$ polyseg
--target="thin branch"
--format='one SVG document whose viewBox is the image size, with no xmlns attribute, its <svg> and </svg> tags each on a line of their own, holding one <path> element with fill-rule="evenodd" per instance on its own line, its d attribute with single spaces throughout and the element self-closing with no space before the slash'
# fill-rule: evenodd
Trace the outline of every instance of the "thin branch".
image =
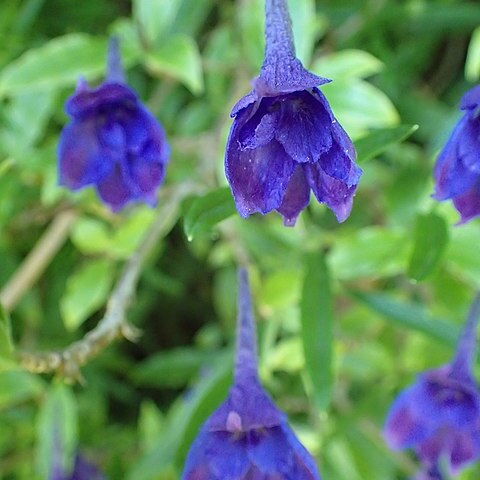
<svg viewBox="0 0 480 480">
<path fill-rule="evenodd" d="M 133 340 L 139 335 L 139 331 L 127 323 L 126 316 L 126 311 L 132 299 L 145 260 L 157 244 L 159 239 L 171 229 L 177 217 L 181 201 L 187 194 L 192 193 L 192 187 L 188 185 L 183 185 L 168 198 L 163 198 L 156 219 L 140 244 L 138 248 L 126 263 L 108 301 L 104 317 L 99 322 L 95 328 L 89 332 L 81 339 L 71 344 L 63 350 L 37 353 L 19 352 L 18 357 L 20 365 L 25 369 L 34 373 L 57 373 L 72 381 L 82 381 L 80 367 L 84 365 L 117 338 L 122 337 Z"/>
<path fill-rule="evenodd" d="M 32 287 L 48 266 L 56 254 L 61 248 L 68 237 L 71 226 L 76 217 L 76 213 L 72 210 L 66 210 L 57 215 L 16 272 L 0 292 L 0 302 L 5 310 L 8 312 L 12 310 L 20 300 L 25 293 Z"/>
</svg>

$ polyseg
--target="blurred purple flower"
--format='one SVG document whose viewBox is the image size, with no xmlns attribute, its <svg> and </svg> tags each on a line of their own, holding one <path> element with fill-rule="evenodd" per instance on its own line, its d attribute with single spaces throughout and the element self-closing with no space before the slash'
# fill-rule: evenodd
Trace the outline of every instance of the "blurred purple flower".
<svg viewBox="0 0 480 480">
<path fill-rule="evenodd" d="M 480 215 L 480 84 L 467 92 L 461 100 L 460 107 L 465 113 L 456 126 L 445 146 L 438 156 L 434 171 L 435 189 L 434 198 L 440 201 L 452 199 L 455 207 L 461 215 L 460 225 Z"/>
<path fill-rule="evenodd" d="M 300 61 L 296 58 L 290 19 L 286 0 L 266 0 L 266 38 L 265 59 L 259 76 L 253 82 L 253 90 L 235 105 L 230 116 L 234 118 L 226 148 L 225 171 L 240 215 L 246 217 L 255 212 L 266 213 L 276 209 L 283 217 L 285 226 L 293 226 L 299 213 L 309 204 L 310 188 L 319 202 L 324 203 L 333 211 L 340 223 L 346 220 L 350 214 L 354 194 L 362 171 L 355 165 L 356 152 L 350 139 L 334 116 L 326 98 L 317 87 L 330 81 L 306 71 Z"/>
<path fill-rule="evenodd" d="M 277 409 L 260 384 L 258 373 L 255 333 L 247 273 L 244 269 L 239 271 L 239 284 L 237 338 L 237 345 L 234 378 L 234 383 L 225 401 L 205 422 L 189 451 L 181 480 L 263 480 L 267 479 L 290 480 L 319 480 L 320 476 L 313 459 L 297 438 L 289 426 L 285 415 Z"/>
<path fill-rule="evenodd" d="M 71 117 L 71 121 L 62 131 L 58 150 L 59 162 L 59 183 L 74 191 L 89 185 L 94 185 L 102 201 L 115 212 L 121 209 L 129 202 L 142 201 L 152 206 L 156 205 L 156 192 L 163 181 L 169 156 L 169 149 L 162 126 L 144 106 L 133 91 L 125 84 L 117 39 L 112 39 L 109 46 L 106 81 L 96 88 L 90 88 L 83 78 L 79 81 L 75 94 L 68 99 L 65 107 L 67 114 Z"/>
<path fill-rule="evenodd" d="M 456 355 L 452 362 L 437 369 L 427 371 L 419 375 L 415 383 L 403 391 L 394 402 L 388 414 L 384 430 L 384 436 L 391 449 L 402 449 L 413 448 L 424 466 L 433 473 L 442 460 L 451 474 L 457 474 L 462 468 L 480 457 L 480 392 L 472 372 L 472 365 L 476 350 L 476 328 L 480 311 L 480 293 L 472 305 L 464 330 L 459 340 Z"/>
<path fill-rule="evenodd" d="M 49 480 L 104 480 L 105 478 L 96 468 L 96 467 L 88 462 L 81 456 L 77 453 L 75 460 L 73 471 L 70 473 L 65 473 L 61 468 L 58 461 L 54 464 L 54 468 L 50 476 Z"/>
</svg>

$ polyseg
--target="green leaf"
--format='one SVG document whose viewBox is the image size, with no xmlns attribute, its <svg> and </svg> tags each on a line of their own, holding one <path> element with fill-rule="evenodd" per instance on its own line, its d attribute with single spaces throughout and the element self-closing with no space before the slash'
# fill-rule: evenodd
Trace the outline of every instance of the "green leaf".
<svg viewBox="0 0 480 480">
<path fill-rule="evenodd" d="M 301 333 L 307 374 L 313 388 L 313 396 L 314 402 L 319 410 L 326 410 L 330 404 L 333 386 L 332 363 L 333 317 L 332 295 L 330 277 L 325 257 L 323 253 L 308 254 L 305 259 L 305 276 L 303 286 L 301 304 L 301 323 L 302 329 Z"/>
<path fill-rule="evenodd" d="M 312 71 L 318 75 L 334 80 L 344 80 L 348 78 L 365 78 L 380 72 L 383 68 L 383 63 L 371 54 L 365 51 L 353 49 L 348 49 L 323 56 L 315 61 L 312 67 Z"/>
<path fill-rule="evenodd" d="M 227 186 L 210 192 L 193 200 L 190 205 L 184 217 L 184 231 L 189 241 L 201 234 L 210 232 L 215 225 L 233 215 L 236 211 L 235 206 L 230 189 Z"/>
<path fill-rule="evenodd" d="M 413 279 L 417 281 L 423 280 L 433 272 L 442 258 L 448 243 L 448 229 L 445 220 L 440 216 L 432 212 L 424 215 L 420 214 L 416 219 L 414 233 L 414 248 L 410 260 L 408 268 L 408 275 Z"/>
<path fill-rule="evenodd" d="M 74 395 L 65 384 L 55 384 L 49 390 L 40 408 L 37 426 L 37 467 L 40 478 L 51 478 L 52 469 L 55 464 L 60 465 L 63 472 L 70 472 L 73 467 L 77 446 L 77 409 Z"/>
<path fill-rule="evenodd" d="M 459 334 L 459 329 L 447 321 L 430 317 L 422 306 L 411 303 L 401 302 L 387 295 L 378 293 L 368 293 L 354 292 L 353 295 L 359 300 L 393 324 L 424 333 L 433 338 L 449 345 L 455 345 Z"/>
<path fill-rule="evenodd" d="M 132 9 L 133 19 L 140 29 L 141 37 L 148 42 L 149 45 L 157 45 L 160 39 L 168 32 L 176 17 L 183 0 L 132 0 Z"/>
<path fill-rule="evenodd" d="M 83 253 L 87 255 L 93 254 L 104 253 L 109 249 L 111 242 L 111 235 L 107 226 L 104 222 L 90 217 L 79 217 L 73 226 L 70 233 L 71 239 L 74 245 Z"/>
<path fill-rule="evenodd" d="M 401 142 L 407 138 L 418 129 L 418 125 L 401 125 L 397 127 L 372 130 L 365 136 L 355 142 L 355 146 L 357 153 L 357 162 L 361 163 L 371 159 L 377 156 L 387 149 L 390 145 Z"/>
<path fill-rule="evenodd" d="M 200 94 L 204 88 L 201 58 L 196 42 L 191 37 L 184 35 L 177 35 L 170 38 L 159 47 L 151 52 L 147 53 L 145 57 L 146 67 L 156 75 L 161 77 L 166 74 L 180 81 L 195 94 Z"/>
<path fill-rule="evenodd" d="M 12 369 L 16 367 L 13 354 L 14 349 L 13 344 L 11 333 L 11 325 L 10 318 L 0 303 L 0 372 Z"/>
<path fill-rule="evenodd" d="M 212 355 L 208 353 L 189 348 L 177 348 L 162 352 L 158 352 L 136 366 L 131 373 L 131 378 L 137 385 L 155 387 L 180 388 L 185 386 L 198 372 L 202 365 L 207 363 L 211 359 Z"/>
<path fill-rule="evenodd" d="M 356 79 L 342 79 L 342 80 L 323 85 L 321 88 L 328 100 L 336 117 L 350 135 L 354 138 L 358 138 L 366 133 L 369 129 L 389 127 L 397 124 L 399 120 L 399 116 L 394 106 L 388 97 L 380 90 L 376 87 L 365 81 Z"/>
<path fill-rule="evenodd" d="M 468 50 L 467 57 L 465 65 L 465 76 L 468 81 L 473 82 L 477 82 L 480 78 L 480 27 L 477 27 L 473 33 L 470 42 Z"/>
<path fill-rule="evenodd" d="M 376 278 L 396 274 L 403 272 L 407 258 L 408 248 L 404 231 L 398 231 L 380 227 L 367 227 L 343 237 L 338 237 L 333 244 L 329 259 L 334 278 L 346 280 L 351 279 L 370 277 Z"/>
<path fill-rule="evenodd" d="M 85 264 L 68 279 L 65 292 L 60 301 L 60 309 L 65 325 L 68 330 L 74 330 L 80 325 L 93 313 L 104 304 L 108 296 L 113 279 L 114 269 L 111 261 L 104 259 L 98 259 Z"/>
<path fill-rule="evenodd" d="M 44 383 L 39 376 L 27 372 L 19 371 L 6 371 L 4 372 L 0 372 L 0 410 L 7 409 L 30 400 L 39 396 L 43 390 Z"/>
<path fill-rule="evenodd" d="M 0 95 L 15 94 L 22 92 L 31 92 L 35 90 L 49 90 L 75 84 L 80 75 L 90 79 L 99 75 L 104 71 L 107 45 L 105 39 L 99 39 L 85 34 L 74 33 L 52 39 L 41 47 L 29 50 L 5 68 L 0 75 Z"/>
</svg>

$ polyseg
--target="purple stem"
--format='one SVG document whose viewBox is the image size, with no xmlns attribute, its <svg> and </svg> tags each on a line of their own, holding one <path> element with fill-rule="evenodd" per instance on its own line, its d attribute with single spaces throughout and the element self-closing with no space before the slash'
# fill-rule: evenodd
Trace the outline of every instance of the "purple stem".
<svg viewBox="0 0 480 480">
<path fill-rule="evenodd" d="M 284 58 L 295 58 L 295 50 L 292 27 L 287 2 L 287 0 L 266 0 L 265 9 L 266 20 L 265 29 L 265 56 L 264 65 L 272 62 L 273 58 L 277 57 Z"/>
<path fill-rule="evenodd" d="M 236 353 L 234 373 L 235 384 L 244 384 L 258 379 L 258 362 L 256 340 L 256 334 L 249 287 L 248 274 L 246 269 L 240 268 L 237 275 L 238 281 L 238 299 L 237 306 L 238 310 L 237 325 Z"/>
<path fill-rule="evenodd" d="M 107 64 L 106 81 L 114 83 L 125 83 L 125 77 L 120 54 L 119 41 L 117 37 L 114 36 L 109 39 L 107 58 Z"/>
<path fill-rule="evenodd" d="M 477 327 L 480 316 L 480 292 L 478 292 L 472 304 L 464 327 L 459 337 L 457 345 L 457 351 L 452 363 L 452 372 L 461 375 L 470 375 L 471 368 L 476 354 L 477 340 Z"/>
</svg>

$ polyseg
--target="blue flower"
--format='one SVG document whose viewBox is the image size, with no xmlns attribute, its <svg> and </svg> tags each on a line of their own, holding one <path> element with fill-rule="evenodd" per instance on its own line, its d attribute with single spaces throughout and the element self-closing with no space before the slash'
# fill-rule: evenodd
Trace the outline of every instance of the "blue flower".
<svg viewBox="0 0 480 480">
<path fill-rule="evenodd" d="M 266 0 L 266 45 L 264 62 L 259 76 L 253 82 L 253 90 L 236 104 L 230 115 L 234 118 L 226 148 L 225 171 L 239 212 L 244 218 L 255 212 L 265 214 L 275 209 L 283 216 L 285 225 L 293 226 L 299 213 L 308 205 L 311 189 L 319 202 L 324 203 L 334 212 L 339 222 L 343 222 L 350 214 L 354 194 L 362 172 L 355 164 L 356 152 L 350 139 L 334 116 L 326 98 L 317 87 L 330 81 L 306 71 L 300 61 L 296 58 L 290 21 L 286 0 Z"/>
<path fill-rule="evenodd" d="M 464 223 L 480 215 L 480 84 L 467 92 L 462 99 L 460 107 L 465 113 L 456 126 L 449 139 L 439 155 L 434 169 L 435 189 L 434 198 L 440 201 L 452 199 L 455 207 L 461 215 L 460 223 Z"/>
<path fill-rule="evenodd" d="M 165 170 L 169 156 L 169 149 L 163 129 L 159 123 L 140 101 L 134 92 L 125 84 L 116 39 L 111 39 L 109 50 L 106 81 L 96 88 L 90 88 L 84 80 L 80 79 L 75 94 L 66 101 L 66 111 L 72 120 L 62 131 L 58 150 L 59 162 L 59 183 L 72 190 L 77 190 L 89 185 L 94 185 L 102 201 L 114 211 L 121 210 L 128 202 L 141 201 L 155 207 L 157 190 L 164 180 Z"/>
<path fill-rule="evenodd" d="M 189 451 L 181 480 L 263 480 L 267 479 L 290 480 L 321 480 L 313 459 L 297 438 L 289 426 L 285 415 L 277 409 L 262 387 L 258 378 L 254 323 L 246 271 L 242 269 L 239 273 L 239 312 L 237 330 L 237 347 L 235 367 L 234 382 L 225 401 L 205 422 Z"/>
<path fill-rule="evenodd" d="M 384 430 L 385 439 L 392 449 L 402 449 L 413 448 L 426 469 L 434 472 L 440 463 L 444 462 L 451 473 L 456 474 L 465 466 L 480 457 L 480 392 L 473 376 L 472 365 L 476 347 L 476 327 L 480 313 L 480 294 L 474 302 L 462 335 L 459 341 L 456 355 L 452 362 L 437 369 L 427 371 L 419 375 L 415 383 L 403 391 L 394 402 L 388 414 Z"/>
</svg>

